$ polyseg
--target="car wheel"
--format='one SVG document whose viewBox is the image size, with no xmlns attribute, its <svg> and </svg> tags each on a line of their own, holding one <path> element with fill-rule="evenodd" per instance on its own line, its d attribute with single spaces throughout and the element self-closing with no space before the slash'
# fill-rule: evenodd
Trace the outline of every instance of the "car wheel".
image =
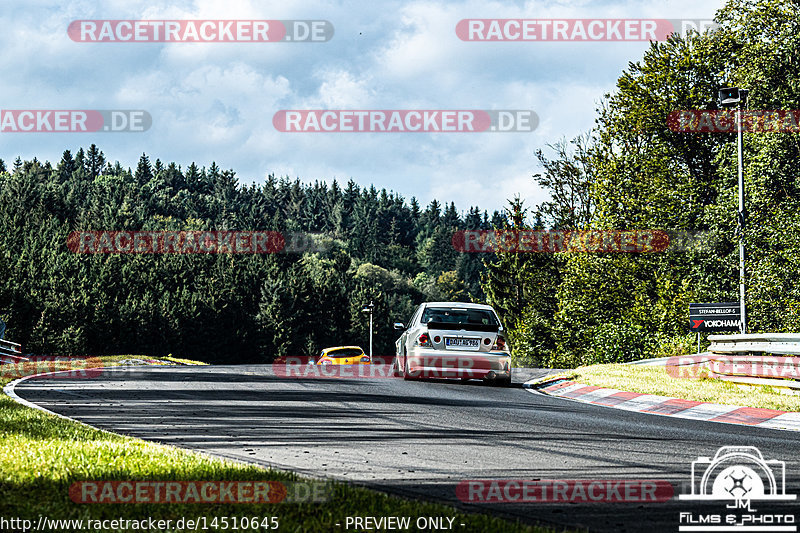
<svg viewBox="0 0 800 533">
<path fill-rule="evenodd" d="M 493 385 L 499 387 L 510 387 L 511 385 L 511 378 L 510 376 L 508 377 L 498 378 L 494 380 Z"/>
<path fill-rule="evenodd" d="M 404 360 L 403 371 L 403 376 L 404 380 L 413 380 L 414 378 L 409 371 L 407 357 L 408 356 L 404 355 L 403 360 Z"/>
</svg>

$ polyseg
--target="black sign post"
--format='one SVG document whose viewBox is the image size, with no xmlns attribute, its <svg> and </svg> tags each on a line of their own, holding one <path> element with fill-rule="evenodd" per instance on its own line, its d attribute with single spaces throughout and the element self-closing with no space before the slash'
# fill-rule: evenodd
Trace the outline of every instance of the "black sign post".
<svg viewBox="0 0 800 533">
<path fill-rule="evenodd" d="M 725 302 L 721 303 L 689 303 L 689 330 L 698 333 L 698 352 L 699 354 L 700 332 L 741 331 L 741 319 L 742 321 L 740 302 Z"/>
</svg>

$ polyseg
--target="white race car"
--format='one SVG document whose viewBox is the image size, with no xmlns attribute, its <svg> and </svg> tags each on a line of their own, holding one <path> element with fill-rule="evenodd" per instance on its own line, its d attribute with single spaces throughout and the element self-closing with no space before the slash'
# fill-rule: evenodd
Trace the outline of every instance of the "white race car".
<svg viewBox="0 0 800 533">
<path fill-rule="evenodd" d="M 485 379 L 499 385 L 508 386 L 511 382 L 511 365 L 510 348 L 506 340 L 503 328 L 493 308 L 489 305 L 454 302 L 428 302 L 420 305 L 407 324 L 395 323 L 395 329 L 404 331 L 396 343 L 396 355 L 394 365 L 395 375 L 401 375 L 406 379 L 435 378 Z"/>
</svg>

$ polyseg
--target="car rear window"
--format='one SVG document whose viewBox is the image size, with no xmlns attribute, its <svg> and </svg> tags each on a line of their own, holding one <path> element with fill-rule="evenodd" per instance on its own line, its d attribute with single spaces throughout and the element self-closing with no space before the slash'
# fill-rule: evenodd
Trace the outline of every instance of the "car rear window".
<svg viewBox="0 0 800 533">
<path fill-rule="evenodd" d="M 432 307 L 434 308 L 426 308 L 421 319 L 421 323 L 426 324 L 430 322 L 441 324 L 476 325 L 481 326 L 500 326 L 492 310 L 484 309 L 444 308 Z"/>
<path fill-rule="evenodd" d="M 354 357 L 359 356 L 363 353 L 361 349 L 353 348 L 344 348 L 342 349 L 334 350 L 327 353 L 328 357 L 337 358 Z"/>
</svg>

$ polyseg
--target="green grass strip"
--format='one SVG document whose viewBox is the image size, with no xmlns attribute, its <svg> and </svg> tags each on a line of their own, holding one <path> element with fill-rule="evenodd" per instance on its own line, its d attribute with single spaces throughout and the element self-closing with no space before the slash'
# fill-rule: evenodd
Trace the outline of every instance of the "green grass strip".
<svg viewBox="0 0 800 533">
<path fill-rule="evenodd" d="M 787 411 L 800 411 L 800 396 L 782 394 L 776 389 L 766 386 L 746 386 L 740 387 L 732 383 L 714 379 L 672 377 L 665 367 L 657 366 L 610 364 L 604 364 L 577 368 L 563 376 L 583 384 L 617 389 L 624 391 L 673 397 L 703 402 Z"/>
</svg>

